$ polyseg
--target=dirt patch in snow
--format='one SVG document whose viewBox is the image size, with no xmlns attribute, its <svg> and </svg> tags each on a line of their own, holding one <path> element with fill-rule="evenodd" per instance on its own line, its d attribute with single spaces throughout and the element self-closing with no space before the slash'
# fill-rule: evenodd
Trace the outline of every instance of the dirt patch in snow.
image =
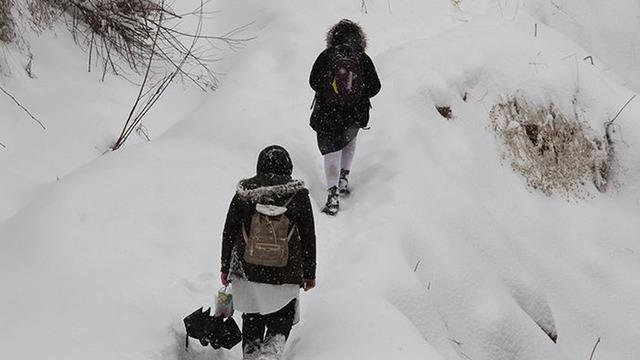
<svg viewBox="0 0 640 360">
<path fill-rule="evenodd" d="M 604 136 L 600 137 L 585 123 L 579 119 L 565 115 L 552 104 L 545 106 L 533 105 L 520 98 L 512 97 L 494 106 L 490 112 L 491 125 L 502 143 L 503 158 L 509 162 L 514 170 L 526 178 L 528 185 L 548 195 L 555 193 L 569 197 L 584 198 L 588 193 L 584 186 L 591 181 L 599 191 L 603 192 L 607 190 L 614 158 L 613 146 Z"/>
<path fill-rule="evenodd" d="M 440 115 L 444 118 L 449 120 L 453 119 L 453 114 L 452 110 L 450 106 L 436 106 L 436 109 Z"/>
</svg>

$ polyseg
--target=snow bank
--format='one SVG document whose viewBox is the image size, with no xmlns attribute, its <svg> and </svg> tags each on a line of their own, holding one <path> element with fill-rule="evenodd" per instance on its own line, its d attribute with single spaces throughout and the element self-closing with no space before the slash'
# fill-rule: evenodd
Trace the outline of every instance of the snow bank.
<svg viewBox="0 0 640 360">
<path fill-rule="evenodd" d="M 523 6 L 542 23 L 560 31 L 582 46 L 585 50 L 575 54 L 583 59 L 588 56 L 592 56 L 596 64 L 613 73 L 624 82 L 636 90 L 640 88 L 640 71 L 637 66 L 640 55 L 640 34 L 638 30 L 638 17 L 640 17 L 640 3 L 633 0 L 623 0 L 613 3 L 591 0 L 559 0 L 549 1 L 540 0 L 536 1 L 521 2 Z"/>
<path fill-rule="evenodd" d="M 36 182 L 51 182 L 68 174 L 80 166 L 100 157 L 117 138 L 135 99 L 138 89 L 123 78 L 108 74 L 101 83 L 102 71 L 87 72 L 87 54 L 81 52 L 74 43 L 64 26 L 57 26 L 54 32 L 45 32 L 38 36 L 32 33 L 26 33 L 33 59 L 31 67 L 33 79 L 23 69 L 27 59 L 24 53 L 14 48 L 6 48 L 10 72 L 0 79 L 0 85 L 14 96 L 44 125 L 44 129 L 9 98 L 0 93 L 0 104 L 2 111 L 0 126 L 0 141 L 5 147 L 0 147 L 0 162 L 5 170 L 19 177 Z M 166 93 L 167 98 L 173 98 L 175 102 L 160 102 L 149 114 L 150 122 L 144 122 L 153 140 L 174 123 L 182 119 L 200 96 L 199 92 L 178 83 Z M 2 210 L 8 216 L 13 214 L 27 203 L 21 202 Z M 0 178 L 0 188 L 10 189 L 20 182 L 6 182 Z M 134 135 L 130 140 L 132 144 L 146 141 L 141 137 Z"/>
<path fill-rule="evenodd" d="M 29 358 L 80 358 L 89 355 L 96 359 L 133 358 L 163 358 L 162 353 L 174 351 L 175 344 L 170 341 L 171 327 L 183 317 L 186 310 L 213 295 L 217 270 L 216 241 L 224 210 L 216 206 L 229 200 L 229 194 L 218 190 L 233 187 L 232 177 L 239 175 L 226 164 L 224 152 L 214 156 L 210 148 L 196 143 L 175 142 L 157 146 L 141 146 L 132 151 L 111 154 L 63 179 L 16 216 L 4 223 L 0 235 L 2 242 L 3 284 L 12 295 L 2 299 L 2 309 L 22 310 L 2 313 L 2 323 L 12 325 L 3 331 L 2 349 Z M 38 346 L 32 346 L 34 325 L 49 335 L 38 339 Z"/>
</svg>

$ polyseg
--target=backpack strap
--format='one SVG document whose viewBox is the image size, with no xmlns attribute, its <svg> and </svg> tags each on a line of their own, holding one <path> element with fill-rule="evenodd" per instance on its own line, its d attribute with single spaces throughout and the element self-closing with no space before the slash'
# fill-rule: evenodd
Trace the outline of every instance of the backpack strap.
<svg viewBox="0 0 640 360">
<path fill-rule="evenodd" d="M 289 233 L 287 238 L 287 242 L 290 240 L 295 231 L 298 225 L 294 224 Z M 282 206 L 286 208 L 297 195 L 298 191 L 296 191 L 293 195 L 293 196 Z"/>
<path fill-rule="evenodd" d="M 317 93 L 315 94 L 310 107 L 310 110 L 314 110 L 313 109 L 317 101 L 318 94 Z"/>
<path fill-rule="evenodd" d="M 291 202 L 295 197 L 297 195 L 298 191 L 296 191 L 291 198 L 288 199 L 283 206 L 284 207 L 286 208 Z"/>
</svg>

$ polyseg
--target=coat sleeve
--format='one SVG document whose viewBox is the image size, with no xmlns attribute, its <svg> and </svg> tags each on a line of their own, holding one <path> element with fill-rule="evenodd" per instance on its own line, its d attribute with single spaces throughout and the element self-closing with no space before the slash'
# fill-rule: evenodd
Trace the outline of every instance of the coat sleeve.
<svg viewBox="0 0 640 360">
<path fill-rule="evenodd" d="M 381 84 L 377 73 L 374 65 L 370 57 L 365 54 L 364 64 L 365 68 L 365 84 L 364 95 L 368 98 L 375 97 L 373 96 L 377 95 L 381 88 Z"/>
<path fill-rule="evenodd" d="M 300 204 L 300 217 L 297 224 L 302 246 L 303 268 L 303 277 L 306 279 L 315 279 L 316 263 L 316 240 L 314 220 L 311 204 L 308 191 L 304 191 Z"/>
<path fill-rule="evenodd" d="M 231 258 L 235 240 L 241 231 L 242 221 L 240 207 L 240 200 L 237 193 L 233 198 L 229 207 L 223 232 L 222 239 L 221 264 L 221 273 L 229 273 Z"/>
<path fill-rule="evenodd" d="M 311 87 L 316 93 L 320 93 L 324 90 L 325 84 L 329 84 L 330 81 L 327 78 L 327 74 L 326 70 L 327 66 L 327 59 L 326 50 L 319 55 L 313 65 L 310 76 L 309 81 Z"/>
</svg>

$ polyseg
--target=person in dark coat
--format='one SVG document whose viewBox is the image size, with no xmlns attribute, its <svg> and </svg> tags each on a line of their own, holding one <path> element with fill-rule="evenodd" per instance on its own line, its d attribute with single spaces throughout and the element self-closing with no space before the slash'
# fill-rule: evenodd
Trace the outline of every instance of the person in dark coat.
<svg viewBox="0 0 640 360">
<path fill-rule="evenodd" d="M 366 36 L 359 25 L 344 18 L 330 29 L 326 37 L 326 49 L 319 54 L 312 68 L 309 81 L 312 88 L 316 93 L 313 110 L 309 125 L 316 131 L 319 150 L 324 157 L 325 173 L 329 195 L 323 212 L 334 215 L 339 211 L 339 194 L 349 194 L 348 180 L 355 151 L 356 139 L 359 130 L 368 126 L 371 104 L 370 99 L 380 91 L 381 85 L 372 60 L 365 52 L 367 44 Z M 356 84 L 355 96 L 346 100 L 340 99 L 339 88 L 336 74 L 339 62 L 345 63 L 344 58 L 355 59 L 346 61 L 349 72 L 348 83 L 350 91 L 352 83 Z M 338 71 L 345 72 L 341 67 Z"/>
<path fill-rule="evenodd" d="M 314 220 L 308 191 L 301 180 L 291 179 L 293 166 L 288 153 L 284 148 L 274 145 L 262 150 L 258 158 L 256 176 L 240 181 L 228 211 L 222 239 L 221 270 L 221 281 L 226 287 L 231 281 L 234 306 L 236 310 L 243 312 L 243 349 L 244 359 L 252 359 L 267 356 L 271 358 L 279 358 L 292 327 L 299 303 L 299 289 L 309 290 L 315 287 L 316 254 Z M 289 219 L 288 232 L 288 254 L 285 266 L 276 267 L 260 265 L 248 261 L 245 252 L 247 245 L 246 234 L 251 234 L 252 219 L 256 213 L 277 217 L 283 214 Z"/>
</svg>

